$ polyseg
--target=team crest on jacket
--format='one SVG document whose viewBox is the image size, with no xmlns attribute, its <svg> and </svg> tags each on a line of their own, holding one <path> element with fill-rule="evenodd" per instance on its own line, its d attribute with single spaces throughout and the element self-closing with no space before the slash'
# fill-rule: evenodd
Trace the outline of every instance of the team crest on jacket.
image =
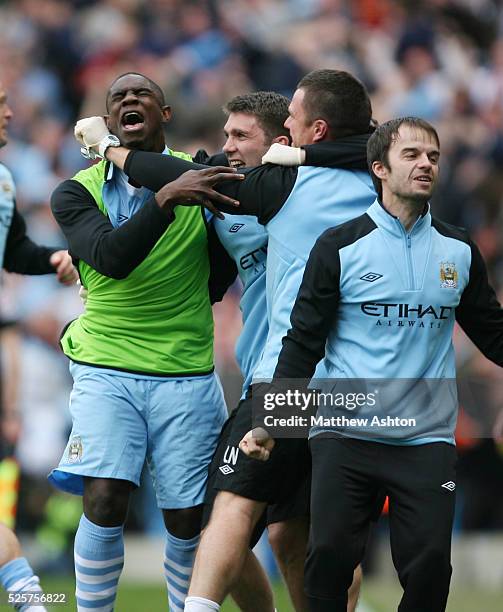
<svg viewBox="0 0 503 612">
<path fill-rule="evenodd" d="M 455 264 L 450 262 L 440 262 L 440 272 L 441 288 L 457 288 L 458 278 L 458 273 Z"/>
</svg>

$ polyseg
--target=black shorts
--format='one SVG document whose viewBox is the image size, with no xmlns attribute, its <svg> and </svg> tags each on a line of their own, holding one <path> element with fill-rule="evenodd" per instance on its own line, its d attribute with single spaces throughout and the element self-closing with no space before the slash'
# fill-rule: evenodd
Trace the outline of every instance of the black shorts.
<svg viewBox="0 0 503 612">
<path fill-rule="evenodd" d="M 309 521 L 310 507 L 311 481 L 311 457 L 309 452 L 306 461 L 309 467 L 303 479 L 296 483 L 296 486 L 286 493 L 282 498 L 275 502 L 268 505 L 266 512 L 266 525 L 282 522 L 292 519 L 302 517 L 306 517 Z"/>
<path fill-rule="evenodd" d="M 258 523 L 250 545 L 253 547 L 267 524 L 273 523 L 308 514 L 309 508 L 311 462 L 307 439 L 278 439 L 269 459 L 265 462 L 250 458 L 239 450 L 239 443 L 243 436 L 252 428 L 252 399 L 248 397 L 240 402 L 224 425 L 214 456 L 210 465 L 203 518 L 203 527 L 208 523 L 216 493 L 222 489 L 253 500 L 267 503 L 268 507 Z"/>
<path fill-rule="evenodd" d="M 269 525 L 273 523 L 286 521 L 293 518 L 305 517 L 310 521 L 311 485 L 312 475 L 312 464 L 311 455 L 309 451 L 306 461 L 309 467 L 304 479 L 298 483 L 297 487 L 284 497 L 273 504 L 268 505 L 266 512 L 265 524 Z M 371 522 L 377 522 L 382 513 L 383 508 L 386 500 L 386 492 L 380 487 L 376 493 L 372 505 L 373 509 L 370 516 Z"/>
</svg>

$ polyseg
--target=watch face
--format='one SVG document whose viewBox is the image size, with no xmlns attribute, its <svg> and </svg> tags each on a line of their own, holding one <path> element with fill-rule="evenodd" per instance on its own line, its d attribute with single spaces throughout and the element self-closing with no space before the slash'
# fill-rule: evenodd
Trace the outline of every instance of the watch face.
<svg viewBox="0 0 503 612">
<path fill-rule="evenodd" d="M 116 135 L 108 134 L 101 142 L 98 147 L 98 155 L 103 158 L 105 154 L 106 149 L 110 147 L 118 147 L 121 145 L 120 141 Z"/>
</svg>

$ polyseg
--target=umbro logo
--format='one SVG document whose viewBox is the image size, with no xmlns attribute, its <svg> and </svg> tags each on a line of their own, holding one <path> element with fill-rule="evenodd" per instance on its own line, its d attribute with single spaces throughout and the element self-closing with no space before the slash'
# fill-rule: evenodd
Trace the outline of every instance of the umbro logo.
<svg viewBox="0 0 503 612">
<path fill-rule="evenodd" d="M 120 223 L 122 223 L 128 220 L 129 218 L 129 217 L 123 214 L 119 214 L 118 217 L 119 224 Z"/>
<path fill-rule="evenodd" d="M 234 472 L 234 469 L 228 465 L 226 464 L 227 465 L 220 466 L 219 469 L 224 475 L 227 475 Z"/>
<path fill-rule="evenodd" d="M 456 489 L 456 485 L 453 481 L 449 481 L 441 485 L 444 488 L 452 492 L 453 491 Z"/>
<path fill-rule="evenodd" d="M 244 228 L 244 224 L 235 223 L 229 228 L 229 232 L 231 233 L 235 233 L 239 231 L 243 226 Z"/>
<path fill-rule="evenodd" d="M 383 275 L 381 274 L 370 272 L 360 277 L 360 281 L 361 280 L 369 282 L 373 282 L 383 277 Z"/>
</svg>

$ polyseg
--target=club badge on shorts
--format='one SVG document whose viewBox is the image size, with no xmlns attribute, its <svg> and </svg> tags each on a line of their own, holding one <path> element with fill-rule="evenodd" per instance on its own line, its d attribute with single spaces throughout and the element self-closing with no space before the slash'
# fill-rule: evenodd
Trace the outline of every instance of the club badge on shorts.
<svg viewBox="0 0 503 612">
<path fill-rule="evenodd" d="M 11 182 L 12 181 L 1 181 L 0 184 L 0 190 L 5 194 L 8 196 L 12 196 L 13 194 L 13 186 Z"/>
<path fill-rule="evenodd" d="M 68 463 L 76 463 L 81 461 L 83 452 L 83 448 L 82 441 L 80 436 L 73 436 L 70 441 L 68 447 Z"/>
<path fill-rule="evenodd" d="M 458 278 L 458 273 L 455 264 L 450 262 L 440 262 L 440 272 L 441 288 L 457 288 Z"/>
</svg>

